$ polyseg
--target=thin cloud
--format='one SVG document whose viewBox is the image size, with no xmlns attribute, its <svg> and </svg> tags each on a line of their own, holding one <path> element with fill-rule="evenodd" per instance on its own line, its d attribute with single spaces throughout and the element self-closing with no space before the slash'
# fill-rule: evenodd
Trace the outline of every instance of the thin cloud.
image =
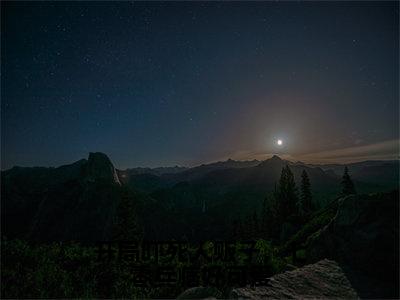
<svg viewBox="0 0 400 300">
<path fill-rule="evenodd" d="M 321 163 L 322 162 L 353 162 L 365 160 L 374 160 L 399 159 L 399 139 L 395 140 L 391 140 L 373 144 L 368 145 L 351 147 L 320 152 L 303 155 L 296 157 L 300 160 L 307 162 Z"/>
<path fill-rule="evenodd" d="M 274 155 L 277 155 L 283 159 L 294 161 L 302 161 L 308 163 L 345 163 L 369 160 L 382 160 L 399 159 L 399 146 L 400 140 L 391 140 L 373 144 L 361 146 L 356 146 L 331 150 L 305 154 L 297 155 L 291 155 L 288 153 L 268 153 L 260 151 L 253 151 L 247 150 L 237 151 L 222 157 L 216 160 L 223 161 L 228 159 L 239 160 L 251 160 L 256 159 L 262 161 L 270 158 Z"/>
<path fill-rule="evenodd" d="M 241 151 L 237 151 L 226 156 L 220 158 L 221 161 L 228 159 L 239 160 L 243 161 L 244 160 L 254 160 L 254 159 L 262 161 L 270 158 L 274 155 L 277 155 L 283 159 L 290 160 L 294 160 L 294 157 L 286 153 L 269 153 L 254 151 L 247 150 L 243 150 Z"/>
</svg>

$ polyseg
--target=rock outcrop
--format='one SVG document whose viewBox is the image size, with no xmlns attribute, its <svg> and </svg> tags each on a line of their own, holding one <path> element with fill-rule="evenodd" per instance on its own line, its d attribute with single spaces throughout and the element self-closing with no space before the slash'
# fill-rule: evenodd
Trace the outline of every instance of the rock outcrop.
<svg viewBox="0 0 400 300">
<path fill-rule="evenodd" d="M 54 168 L 14 168 L 2 173 L 2 215 L 2 233 L 9 238 L 22 238 L 37 241 L 57 241 L 66 240 L 89 241 L 105 240 L 110 239 L 117 206 L 121 198 L 121 190 L 120 183 L 115 168 L 106 154 L 98 153 L 90 153 L 88 160 L 83 159 L 72 164 Z"/>
<path fill-rule="evenodd" d="M 214 299 L 221 298 L 222 296 L 222 292 L 217 289 L 213 287 L 194 287 L 186 290 L 176 298 L 179 299 Z"/>
<path fill-rule="evenodd" d="M 399 295 L 399 205 L 399 195 L 397 190 L 396 192 L 366 195 L 352 195 L 340 199 L 337 214 L 329 224 L 308 239 L 307 256 L 310 263 L 325 258 L 333 259 L 349 269 L 349 275 L 356 285 L 361 297 L 378 298 L 388 297 L 396 299 Z"/>
<path fill-rule="evenodd" d="M 110 181 L 119 185 L 121 184 L 118 177 L 116 170 L 107 155 L 103 154 L 105 153 L 97 152 L 93 153 L 91 152 L 88 159 L 87 163 L 85 167 L 85 176 L 88 181 L 104 180 Z"/>
<path fill-rule="evenodd" d="M 230 298 L 239 299 L 330 299 L 357 299 L 358 295 L 350 283 L 341 267 L 334 261 L 325 259 L 315 264 L 308 265 L 298 269 L 273 276 L 269 278 L 266 286 L 236 288 L 232 290 Z"/>
</svg>

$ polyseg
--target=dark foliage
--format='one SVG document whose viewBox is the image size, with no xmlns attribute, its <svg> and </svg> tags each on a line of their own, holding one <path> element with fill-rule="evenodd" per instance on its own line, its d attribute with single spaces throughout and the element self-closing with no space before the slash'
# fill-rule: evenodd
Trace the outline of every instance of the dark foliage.
<svg viewBox="0 0 400 300">
<path fill-rule="evenodd" d="M 286 222 L 292 216 L 298 214 L 297 201 L 298 203 L 297 191 L 295 182 L 293 174 L 290 169 L 288 165 L 282 169 L 281 177 L 279 181 L 278 189 L 275 194 L 277 205 L 277 213 L 279 221 L 282 223 Z"/>
<path fill-rule="evenodd" d="M 138 287 L 135 283 L 134 273 L 128 264 L 114 260 L 107 262 L 101 262 L 97 260 L 97 255 L 93 247 L 83 246 L 77 243 L 62 243 L 40 244 L 34 245 L 21 240 L 2 240 L 1 298 L 127 298 L 132 299 L 155 298 L 175 298 L 188 287 L 179 284 L 166 287 Z M 281 272 L 285 267 L 285 261 L 277 255 L 277 250 L 268 241 L 258 240 L 255 246 L 259 253 L 254 261 L 259 265 L 268 266 L 271 271 L 271 275 Z M 204 267 L 220 266 L 225 270 L 232 264 L 228 262 L 221 262 L 213 263 L 204 263 Z M 242 266 L 247 263 L 241 256 L 237 256 L 237 262 L 233 265 Z M 172 264 L 179 268 L 187 264 L 174 260 Z M 161 261 L 158 266 L 172 265 L 169 263 Z M 229 289 L 228 285 L 223 289 Z"/>
<path fill-rule="evenodd" d="M 299 205 L 299 209 L 301 213 L 301 214 L 306 215 L 310 214 L 314 209 L 314 206 L 312 200 L 311 186 L 309 178 L 307 173 L 304 169 L 301 176 L 301 189 L 300 187 L 301 192 Z"/>
<path fill-rule="evenodd" d="M 347 166 L 344 169 L 344 173 L 342 179 L 342 195 L 347 195 L 356 194 L 355 188 L 353 183 L 350 177 L 349 172 Z"/>
</svg>

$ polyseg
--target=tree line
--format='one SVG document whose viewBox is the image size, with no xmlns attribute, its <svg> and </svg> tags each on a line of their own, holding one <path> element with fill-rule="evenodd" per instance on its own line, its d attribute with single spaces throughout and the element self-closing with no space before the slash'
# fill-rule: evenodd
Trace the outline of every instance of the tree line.
<svg viewBox="0 0 400 300">
<path fill-rule="evenodd" d="M 297 189 L 293 173 L 288 165 L 282 168 L 280 178 L 271 197 L 266 197 L 263 202 L 261 211 L 258 214 L 255 210 L 252 215 L 249 215 L 242 220 L 237 220 L 233 222 L 233 236 L 235 239 L 266 238 L 282 242 L 292 235 L 311 219 L 312 214 L 316 211 L 317 207 L 313 200 L 310 180 L 306 170 L 302 170 L 300 185 L 300 190 Z M 355 188 L 346 165 L 342 178 L 341 185 L 342 187 L 341 196 L 356 194 Z"/>
</svg>

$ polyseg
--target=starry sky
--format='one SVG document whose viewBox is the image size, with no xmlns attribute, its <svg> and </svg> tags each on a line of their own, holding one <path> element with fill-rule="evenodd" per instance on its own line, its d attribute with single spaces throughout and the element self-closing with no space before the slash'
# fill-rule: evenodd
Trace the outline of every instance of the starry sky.
<svg viewBox="0 0 400 300">
<path fill-rule="evenodd" d="M 2 2 L 1 19 L 1 131 L 2 169 L 14 166 L 56 166 L 87 157 L 89 152 L 98 151 L 107 153 L 117 167 L 191 165 L 230 158 L 237 159 L 264 159 L 273 154 L 308 162 L 344 162 L 371 159 L 398 159 L 399 147 L 399 2 L 79 2 Z M 277 145 L 277 139 L 282 139 L 282 145 Z"/>
</svg>

